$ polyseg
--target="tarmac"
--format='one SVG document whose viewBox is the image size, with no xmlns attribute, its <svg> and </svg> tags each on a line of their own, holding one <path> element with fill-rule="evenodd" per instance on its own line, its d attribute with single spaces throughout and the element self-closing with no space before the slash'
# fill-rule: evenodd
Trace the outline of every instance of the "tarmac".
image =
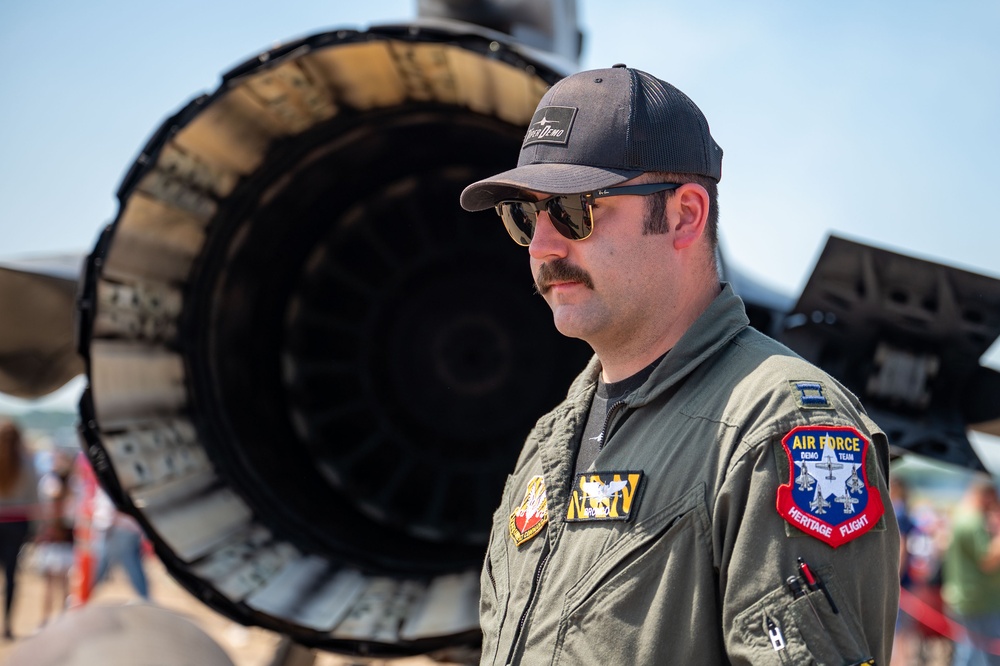
<svg viewBox="0 0 1000 666">
<path fill-rule="evenodd" d="M 172 579 L 156 557 L 146 557 L 144 561 L 149 582 L 151 602 L 180 614 L 195 624 L 221 646 L 236 666 L 274 666 L 279 649 L 283 648 L 281 635 L 258 627 L 245 627 L 217 613 L 200 602 Z M 18 575 L 12 630 L 14 635 L 14 640 L 0 640 L 0 664 L 7 664 L 9 656 L 19 642 L 44 636 L 42 625 L 44 580 L 23 564 Z M 285 661 L 286 665 L 308 665 L 312 656 L 311 666 L 443 666 L 441 662 L 422 657 L 385 660 L 348 657 L 299 647 L 296 658 Z M 95 589 L 88 603 L 123 603 L 139 600 L 121 569 L 113 569 L 108 579 Z M 69 608 L 63 613 L 73 613 L 75 609 Z"/>
</svg>

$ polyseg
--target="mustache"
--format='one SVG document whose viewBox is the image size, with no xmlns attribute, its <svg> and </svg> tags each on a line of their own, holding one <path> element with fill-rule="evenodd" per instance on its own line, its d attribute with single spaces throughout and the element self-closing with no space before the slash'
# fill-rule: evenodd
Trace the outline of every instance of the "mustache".
<svg viewBox="0 0 1000 666">
<path fill-rule="evenodd" d="M 541 264 L 535 282 L 535 293 L 545 295 L 551 288 L 554 283 L 571 281 L 580 283 L 593 291 L 594 285 L 591 276 L 583 269 L 570 263 L 564 258 Z"/>
</svg>

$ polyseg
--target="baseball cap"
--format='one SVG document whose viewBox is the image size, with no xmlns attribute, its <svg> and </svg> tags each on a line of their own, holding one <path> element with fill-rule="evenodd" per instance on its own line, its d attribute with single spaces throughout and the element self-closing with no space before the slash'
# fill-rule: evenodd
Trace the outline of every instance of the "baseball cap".
<svg viewBox="0 0 1000 666">
<path fill-rule="evenodd" d="M 707 121 L 698 107 L 677 88 L 643 71 L 616 65 L 611 68 L 579 72 L 559 81 L 541 98 L 523 140 L 517 167 L 469 185 L 461 194 L 461 205 L 468 211 L 483 210 L 527 190 L 553 194 L 568 194 L 591 191 L 615 185 L 650 171 L 672 172 L 703 175 L 717 181 L 721 179 L 722 150 L 711 136 Z"/>
</svg>

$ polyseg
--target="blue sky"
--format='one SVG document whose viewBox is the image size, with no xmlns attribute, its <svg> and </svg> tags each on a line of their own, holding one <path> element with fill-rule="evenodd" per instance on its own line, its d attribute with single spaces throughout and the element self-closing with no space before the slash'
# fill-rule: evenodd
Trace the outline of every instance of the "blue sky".
<svg viewBox="0 0 1000 666">
<path fill-rule="evenodd" d="M 620 61 L 652 72 L 685 90 L 704 110 L 725 153 L 721 204 L 724 248 L 732 260 L 787 293 L 799 292 L 828 232 L 992 275 L 999 275 L 995 156 L 1000 152 L 1000 87 L 995 69 L 1000 61 L 1000 4 L 990 1 L 940 2 L 689 2 L 578 0 L 587 45 L 580 68 L 603 67 Z M 327 29 L 415 18 L 416 0 L 368 0 L 362 3 L 242 1 L 147 3 L 106 0 L 78 3 L 38 0 L 0 3 L 0 91 L 0 220 L 4 233 L 0 257 L 90 249 L 101 226 L 116 215 L 114 192 L 136 153 L 160 122 L 192 97 L 217 87 L 222 71 L 274 44 Z"/>
<path fill-rule="evenodd" d="M 799 293 L 829 233 L 1000 277 L 997 190 L 1000 119 L 1000 3 L 984 0 L 945 3 L 920 0 L 813 2 L 778 1 L 683 3 L 660 0 L 578 0 L 578 12 L 587 43 L 580 68 L 604 67 L 621 61 L 677 84 L 703 109 L 725 154 L 720 192 L 723 248 L 732 262 L 789 295 Z M 116 216 L 115 191 L 138 151 L 162 120 L 199 93 L 214 91 L 224 70 L 278 43 L 328 29 L 414 19 L 417 0 L 366 0 L 362 2 L 175 1 L 162 3 L 92 0 L 86 3 L 10 0 L 0 3 L 0 228 L 3 232 L 0 258 L 90 250 L 101 227 Z"/>
</svg>

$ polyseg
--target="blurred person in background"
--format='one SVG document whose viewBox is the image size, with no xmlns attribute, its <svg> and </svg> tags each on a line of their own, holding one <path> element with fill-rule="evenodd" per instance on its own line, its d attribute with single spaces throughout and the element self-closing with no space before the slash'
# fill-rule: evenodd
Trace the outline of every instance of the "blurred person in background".
<svg viewBox="0 0 1000 666">
<path fill-rule="evenodd" d="M 912 591 L 914 582 L 911 574 L 912 558 L 910 552 L 910 543 L 919 531 L 910 514 L 908 484 L 903 478 L 898 476 L 891 476 L 889 485 L 890 497 L 900 532 L 900 562 L 899 573 L 901 590 Z M 912 663 L 916 636 L 916 624 L 914 618 L 902 610 L 897 614 L 896 629 L 893 643 L 891 663 L 895 666 L 905 666 Z"/>
<path fill-rule="evenodd" d="M 28 538 L 30 522 L 34 516 L 38 501 L 37 491 L 38 481 L 31 458 L 27 454 L 19 428 L 12 421 L 0 421 L 0 554 L 5 572 L 5 588 L 3 634 L 5 639 L 12 639 L 12 615 L 16 578 L 21 550 Z"/>
<path fill-rule="evenodd" d="M 952 538 L 944 558 L 942 596 L 953 618 L 964 626 L 968 635 L 956 643 L 953 663 L 957 666 L 1000 666 L 1000 502 L 996 487 L 991 479 L 977 476 L 970 484 L 952 519 Z"/>
<path fill-rule="evenodd" d="M 100 554 L 94 582 L 95 586 L 101 583 L 114 565 L 119 564 L 125 571 L 135 592 L 144 600 L 149 600 L 148 582 L 145 573 L 142 560 L 143 534 L 137 521 L 129 515 L 118 510 L 111 499 L 103 489 L 97 488 L 92 526 L 96 536 Z"/>
<path fill-rule="evenodd" d="M 34 541 L 35 545 L 34 561 L 35 567 L 45 580 L 42 617 L 42 626 L 48 621 L 54 610 L 58 613 L 64 609 L 69 595 L 69 573 L 74 562 L 73 537 L 74 496 L 73 483 L 73 458 L 64 452 L 56 451 L 54 455 L 53 468 L 40 479 L 38 493 L 42 502 L 40 525 Z"/>
</svg>

